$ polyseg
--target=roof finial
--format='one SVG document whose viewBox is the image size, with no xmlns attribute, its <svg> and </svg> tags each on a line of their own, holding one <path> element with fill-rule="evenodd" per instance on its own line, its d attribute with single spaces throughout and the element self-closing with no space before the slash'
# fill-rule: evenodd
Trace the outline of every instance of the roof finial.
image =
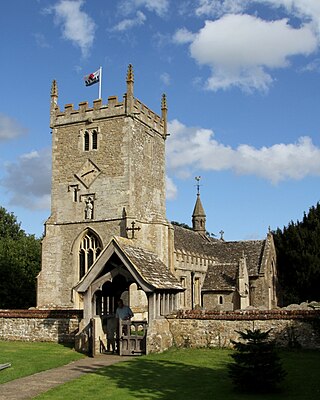
<svg viewBox="0 0 320 400">
<path fill-rule="evenodd" d="M 128 115 L 132 115 L 134 106 L 134 80 L 133 69 L 132 64 L 129 64 L 127 74 L 127 90 L 125 95 L 126 113 Z"/>
<path fill-rule="evenodd" d="M 53 128 L 55 123 L 56 112 L 58 111 L 58 89 L 56 80 L 53 80 L 52 82 L 50 94 L 51 95 L 50 114 L 50 127 Z"/>
<path fill-rule="evenodd" d="M 219 234 L 220 232 L 220 240 L 223 241 L 224 241 L 224 237 L 223 236 L 225 232 L 222 230 L 220 230 Z"/>
<path fill-rule="evenodd" d="M 52 82 L 50 96 L 51 94 L 51 98 L 56 98 L 57 100 L 58 96 L 58 89 L 56 80 L 53 80 Z M 56 101 L 55 102 L 56 104 Z"/>
<path fill-rule="evenodd" d="M 161 105 L 161 109 L 163 110 L 167 110 L 167 106 L 166 95 L 164 92 L 162 95 Z"/>
<path fill-rule="evenodd" d="M 167 105 L 166 96 L 164 93 L 162 96 L 161 103 L 161 107 L 162 117 L 164 128 L 164 136 L 165 140 L 168 135 L 167 130 Z"/>
<path fill-rule="evenodd" d="M 127 74 L 127 82 L 134 82 L 134 77 L 132 64 L 129 64 Z"/>
<path fill-rule="evenodd" d="M 200 184 L 201 176 L 196 176 L 195 179 L 197 182 L 196 186 L 197 188 L 197 194 L 199 197 L 200 193 L 200 186 L 201 186 Z"/>
</svg>

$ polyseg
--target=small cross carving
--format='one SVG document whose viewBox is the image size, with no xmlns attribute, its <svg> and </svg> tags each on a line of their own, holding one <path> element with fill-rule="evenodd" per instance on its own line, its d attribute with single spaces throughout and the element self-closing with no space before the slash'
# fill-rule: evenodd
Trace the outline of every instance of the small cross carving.
<svg viewBox="0 0 320 400">
<path fill-rule="evenodd" d="M 135 231 L 139 231 L 141 228 L 139 227 L 135 228 L 135 222 L 133 221 L 132 220 L 131 225 L 133 227 L 129 228 L 127 226 L 126 231 L 130 231 L 132 232 L 132 236 L 131 239 L 134 239 L 134 235 Z"/>
</svg>

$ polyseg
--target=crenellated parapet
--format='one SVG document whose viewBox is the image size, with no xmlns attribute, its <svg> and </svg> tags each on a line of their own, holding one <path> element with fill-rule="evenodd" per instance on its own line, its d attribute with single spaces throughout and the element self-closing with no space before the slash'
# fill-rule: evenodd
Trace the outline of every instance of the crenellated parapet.
<svg viewBox="0 0 320 400">
<path fill-rule="evenodd" d="M 51 128 L 52 128 L 64 125 L 75 124 L 91 123 L 97 120 L 118 117 L 126 115 L 125 101 L 118 101 L 117 96 L 109 96 L 107 104 L 102 104 L 102 99 L 95 100 L 92 107 L 90 107 L 88 102 L 83 102 L 79 103 L 79 108 L 75 109 L 73 104 L 66 104 L 63 111 L 61 111 L 57 105 L 52 112 Z M 132 117 L 137 119 L 144 123 L 148 127 L 162 135 L 165 139 L 166 135 L 166 130 L 165 123 L 160 116 L 151 110 L 138 99 L 134 99 L 133 113 Z"/>
<path fill-rule="evenodd" d="M 65 104 L 64 110 L 60 110 L 58 103 L 58 91 L 55 79 L 52 84 L 51 93 L 50 124 L 51 128 L 73 124 L 82 124 L 91 123 L 98 120 L 127 116 L 139 120 L 149 128 L 161 135 L 165 140 L 167 136 L 167 106 L 165 94 L 161 97 L 161 116 L 154 112 L 139 100 L 133 96 L 133 87 L 134 83 L 133 74 L 133 67 L 129 65 L 127 76 L 127 90 L 123 97 L 123 101 L 119 101 L 117 96 L 109 96 L 107 104 L 103 104 L 101 99 L 94 100 L 92 107 L 86 102 L 81 102 L 76 109 L 73 104 Z"/>
</svg>

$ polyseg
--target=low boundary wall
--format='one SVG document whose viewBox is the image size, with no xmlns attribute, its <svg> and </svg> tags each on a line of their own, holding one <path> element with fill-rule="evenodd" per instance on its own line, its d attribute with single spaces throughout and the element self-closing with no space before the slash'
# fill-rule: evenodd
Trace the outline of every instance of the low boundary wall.
<svg viewBox="0 0 320 400">
<path fill-rule="evenodd" d="M 190 311 L 179 311 L 176 315 L 155 321 L 150 325 L 147 340 L 147 349 L 148 353 L 163 351 L 173 346 L 180 347 L 202 347 L 213 348 L 232 347 L 231 340 L 239 340 L 239 335 L 236 331 L 242 331 L 246 329 L 260 329 L 264 331 L 271 329 L 270 336 L 276 341 L 277 345 L 285 347 L 300 347 L 308 349 L 320 349 L 320 310 L 294 310 L 276 309 L 278 310 L 260 311 L 255 310 L 227 312 L 194 310 Z"/>
<path fill-rule="evenodd" d="M 147 336 L 147 352 L 150 353 L 163 351 L 173 346 L 180 347 L 205 347 L 209 348 L 220 347 L 232 347 L 231 340 L 239 340 L 238 332 L 247 329 L 260 329 L 264 331 L 271 329 L 271 335 L 276 341 L 279 346 L 298 347 L 313 349 L 320 349 L 320 310 L 294 310 L 278 309 L 267 311 L 260 311 L 254 310 L 229 312 L 196 310 L 180 311 L 176 314 L 165 318 L 154 320 L 149 324 Z M 75 344 L 83 314 L 82 310 L 0 310 L 0 340 L 44 341 Z"/>
<path fill-rule="evenodd" d="M 61 343 L 75 343 L 75 337 L 79 330 L 79 324 L 83 316 L 83 310 L 0 310 L 0 340 L 6 340 L 54 342 Z"/>
</svg>

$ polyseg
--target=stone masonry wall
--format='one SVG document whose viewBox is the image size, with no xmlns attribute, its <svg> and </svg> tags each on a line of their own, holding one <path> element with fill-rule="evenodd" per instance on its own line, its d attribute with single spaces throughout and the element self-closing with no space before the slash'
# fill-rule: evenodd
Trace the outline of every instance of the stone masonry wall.
<svg viewBox="0 0 320 400">
<path fill-rule="evenodd" d="M 298 344 L 303 348 L 320 349 L 320 310 L 282 310 L 260 311 L 212 312 L 197 310 L 191 311 L 181 311 L 177 315 L 152 321 L 149 325 L 147 337 L 147 353 L 153 353 L 163 351 L 173 346 L 180 347 L 202 347 L 213 348 L 232 347 L 231 340 L 238 340 L 239 336 L 236 331 L 240 330 L 251 329 L 271 330 L 271 335 L 279 346 L 290 347 Z M 0 340 L 41 341 L 64 343 L 75 343 L 75 338 L 79 331 L 79 325 L 82 318 L 82 311 L 76 310 L 0 310 Z"/>
<path fill-rule="evenodd" d="M 49 342 L 66 343 L 74 343 L 75 337 L 79 330 L 79 323 L 82 317 L 82 311 L 76 310 L 61 311 L 59 310 L 0 310 L 0 340 L 19 341 Z"/>
<path fill-rule="evenodd" d="M 183 347 L 206 347 L 213 348 L 232 347 L 231 340 L 239 340 L 239 336 L 236 331 L 242 331 L 246 329 L 260 329 L 264 331 L 271 329 L 270 336 L 276 340 L 277 345 L 287 347 L 298 345 L 304 348 L 320 349 L 320 310 L 281 310 L 259 311 L 213 312 L 197 310 L 191 311 L 181 311 L 175 316 L 152 323 L 148 332 L 147 343 L 147 349 L 148 353 L 163 351 L 172 346 Z"/>
</svg>

